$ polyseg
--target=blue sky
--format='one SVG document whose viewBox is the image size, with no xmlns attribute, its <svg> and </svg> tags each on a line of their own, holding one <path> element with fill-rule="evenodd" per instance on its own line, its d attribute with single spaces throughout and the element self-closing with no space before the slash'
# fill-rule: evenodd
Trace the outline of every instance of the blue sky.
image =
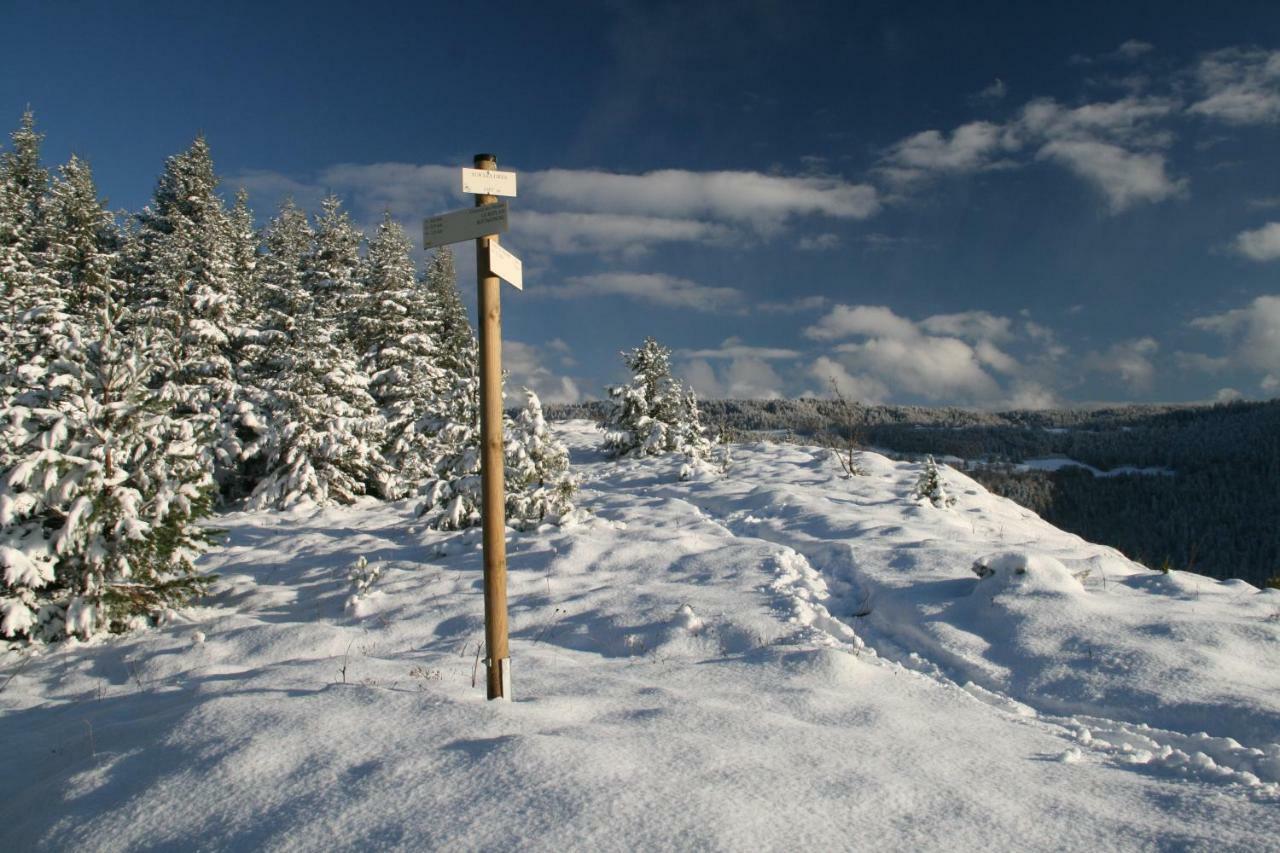
<svg viewBox="0 0 1280 853">
<path fill-rule="evenodd" d="M 832 378 L 861 400 L 994 407 L 1280 396 L 1280 13 L 1275 3 L 1189 4 L 865 3 L 491 3 L 470 14 L 458 3 L 58 4 L 0 3 L 0 118 L 14 128 L 25 105 L 35 109 L 50 165 L 75 152 L 88 159 L 113 207 L 145 205 L 165 159 L 205 132 L 228 193 L 244 185 L 261 220 L 288 194 L 308 207 L 333 190 L 367 226 L 389 209 L 416 235 L 423 216 L 466 205 L 457 171 L 481 150 L 522 176 L 505 245 L 525 260 L 526 291 L 504 290 L 505 358 L 514 379 L 557 401 L 595 397 L 622 373 L 617 352 L 652 334 L 674 349 L 676 370 L 705 397 L 825 394 Z M 461 247 L 464 293 L 474 289 L 469 247 Z"/>
</svg>

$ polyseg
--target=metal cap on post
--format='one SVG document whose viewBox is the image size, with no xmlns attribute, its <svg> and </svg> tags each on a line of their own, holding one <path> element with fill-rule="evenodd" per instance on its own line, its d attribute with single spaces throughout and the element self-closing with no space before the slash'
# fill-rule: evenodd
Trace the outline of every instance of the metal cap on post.
<svg viewBox="0 0 1280 853">
<path fill-rule="evenodd" d="M 503 455 L 503 412 L 502 408 L 500 278 L 491 271 L 490 246 L 498 241 L 497 234 L 476 238 L 479 320 L 481 435 L 482 513 L 487 693 L 489 699 L 511 699 L 511 692 L 506 583 L 504 462 Z M 479 170 L 497 169 L 496 154 L 475 154 L 474 167 Z M 476 207 L 497 202 L 494 195 L 476 194 Z"/>
</svg>

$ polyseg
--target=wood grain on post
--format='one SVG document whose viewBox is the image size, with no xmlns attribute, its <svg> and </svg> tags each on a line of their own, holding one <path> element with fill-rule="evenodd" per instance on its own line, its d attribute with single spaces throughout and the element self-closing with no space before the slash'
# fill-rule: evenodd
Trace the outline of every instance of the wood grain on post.
<svg viewBox="0 0 1280 853">
<path fill-rule="evenodd" d="M 496 235 L 476 238 L 479 318 L 483 553 L 487 687 L 487 699 L 510 699 L 510 678 L 505 541 L 505 507 L 503 417 L 501 378 L 501 335 L 500 280 L 490 269 L 489 244 L 498 240 Z M 473 167 L 482 170 L 497 169 L 496 155 L 476 154 Z M 493 195 L 475 195 L 477 206 L 497 202 Z"/>
</svg>

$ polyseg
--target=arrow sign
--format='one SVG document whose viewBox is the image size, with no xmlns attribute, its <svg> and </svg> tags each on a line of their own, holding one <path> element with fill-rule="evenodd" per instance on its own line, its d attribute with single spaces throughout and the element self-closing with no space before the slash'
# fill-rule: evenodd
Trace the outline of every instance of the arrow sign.
<svg viewBox="0 0 1280 853">
<path fill-rule="evenodd" d="M 515 172 L 462 168 L 462 189 L 464 193 L 512 197 L 517 196 L 517 176 Z"/>
<path fill-rule="evenodd" d="M 508 206 L 505 201 L 471 208 L 466 208 L 432 217 L 424 220 L 424 248 L 432 248 L 508 231 Z"/>
<path fill-rule="evenodd" d="M 507 281 L 518 290 L 523 290 L 522 271 L 522 263 L 519 259 L 496 242 L 490 240 L 489 247 L 489 268 L 492 273 Z"/>
</svg>

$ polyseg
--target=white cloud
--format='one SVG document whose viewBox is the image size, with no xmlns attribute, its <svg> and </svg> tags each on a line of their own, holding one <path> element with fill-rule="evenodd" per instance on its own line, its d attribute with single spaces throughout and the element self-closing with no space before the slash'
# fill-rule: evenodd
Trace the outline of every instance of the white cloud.
<svg viewBox="0 0 1280 853">
<path fill-rule="evenodd" d="M 1173 180 L 1166 172 L 1164 155 L 1157 152 L 1137 153 L 1113 144 L 1096 140 L 1059 140 L 1049 142 L 1040 149 L 1037 158 L 1057 161 L 1102 192 L 1107 199 L 1112 213 L 1118 213 L 1139 202 L 1157 202 L 1183 194 L 1187 185 L 1186 179 Z"/>
<path fill-rule="evenodd" d="M 982 335 L 982 330 L 1007 335 L 1008 323 L 983 312 L 935 316 L 916 323 L 883 306 L 836 306 L 815 324 L 805 329 L 803 334 L 815 340 L 832 342 L 849 338 L 863 339 L 837 344 L 834 349 L 849 378 L 864 387 L 872 379 L 897 393 L 917 394 L 932 399 L 994 400 L 1001 394 L 999 385 L 985 367 L 1011 374 L 1019 369 L 1017 363 Z M 947 333 L 957 332 L 980 338 L 975 346 Z M 935 330 L 944 330 L 944 335 L 928 334 Z"/>
<path fill-rule="evenodd" d="M 503 344 L 503 368 L 509 374 L 507 385 L 512 390 L 527 387 L 536 392 L 544 403 L 574 403 L 580 401 L 583 396 L 574 380 L 570 377 L 556 374 L 547 366 L 552 360 L 541 347 L 507 339 Z"/>
<path fill-rule="evenodd" d="M 710 244 L 727 244 L 733 240 L 734 231 L 728 227 L 705 221 L 603 213 L 512 211 L 512 228 L 518 230 L 521 240 L 542 250 L 557 253 L 576 253 L 610 251 L 615 250 L 632 253 L 660 243 L 682 242 Z"/>
<path fill-rule="evenodd" d="M 693 389 L 702 397 L 745 399 L 771 399 L 783 396 L 784 381 L 768 362 L 799 359 L 801 353 L 788 349 L 749 346 L 737 338 L 728 338 L 719 348 L 676 352 L 677 356 L 688 359 L 683 373 Z"/>
<path fill-rule="evenodd" d="M 1280 222 L 1273 222 L 1256 229 L 1244 231 L 1235 238 L 1233 246 L 1236 252 L 1255 261 L 1264 262 L 1280 259 Z"/>
<path fill-rule="evenodd" d="M 1016 382 L 1012 394 L 998 404 L 999 408 L 1011 410 L 1039 410 L 1057 408 L 1063 405 L 1062 399 L 1054 392 L 1035 382 Z"/>
<path fill-rule="evenodd" d="M 865 374 L 879 378 L 895 390 L 923 396 L 930 399 L 990 400 L 999 396 L 1000 389 L 996 382 L 983 368 L 973 348 L 964 342 L 954 338 L 922 337 L 911 339 L 881 337 L 859 342 L 841 344 L 836 349 L 843 363 Z"/>
<path fill-rule="evenodd" d="M 1151 389 L 1157 371 L 1151 358 L 1159 349 L 1159 342 L 1149 337 L 1115 343 L 1105 351 L 1089 353 L 1083 360 L 1085 370 L 1114 376 L 1133 392 L 1144 392 Z"/>
<path fill-rule="evenodd" d="M 874 186 L 855 184 L 836 177 L 781 176 L 745 171 L 698 172 L 670 169 L 638 174 L 624 174 L 601 171 L 554 169 L 532 173 L 524 180 L 530 194 L 574 209 L 681 218 L 705 216 L 724 221 L 747 223 L 764 232 L 774 231 L 791 217 L 815 213 L 836 218 L 861 220 L 875 215 L 881 206 Z"/>
<path fill-rule="evenodd" d="M 1195 319 L 1189 324 L 1193 327 L 1218 334 L 1226 340 L 1230 348 L 1229 363 L 1233 367 L 1262 372 L 1261 386 L 1264 391 L 1271 392 L 1280 389 L 1280 296 L 1260 296 L 1246 307 Z"/>
<path fill-rule="evenodd" d="M 1158 202 L 1184 193 L 1187 181 L 1169 176 L 1164 149 L 1173 142 L 1172 134 L 1155 123 L 1176 114 L 1180 103 L 1170 98 L 1128 96 L 1114 101 L 1101 101 L 1070 108 L 1048 98 L 1035 99 L 1024 105 L 1016 117 L 1001 125 L 983 121 L 960 125 L 949 135 L 934 129 L 915 134 L 890 147 L 877 171 L 891 183 L 903 189 L 928 177 L 946 173 L 959 174 L 1019 165 L 1032 150 L 1038 160 L 1058 164 L 1098 188 L 1107 199 L 1112 212 L 1120 212 L 1139 202 Z"/>
<path fill-rule="evenodd" d="M 986 100 L 993 101 L 1003 99 L 1007 93 L 1007 87 L 1002 79 L 996 78 L 992 83 L 977 93 L 975 97 L 981 100 Z"/>
<path fill-rule="evenodd" d="M 1233 125 L 1271 124 L 1280 121 L 1280 52 L 1257 49 L 1227 48 L 1205 55 L 1196 67 L 1195 74 L 1202 98 L 1189 108 L 1190 112 Z"/>
<path fill-rule="evenodd" d="M 715 359 L 720 360 L 748 358 L 762 360 L 786 360 L 800 358 L 800 353 L 794 349 L 750 346 L 743 343 L 740 338 L 732 337 L 727 339 L 716 349 L 706 349 L 678 352 L 681 356 L 692 359 Z"/>
<path fill-rule="evenodd" d="M 830 250 L 836 248 L 840 245 L 841 241 L 838 235 L 828 232 L 815 235 L 805 235 L 801 237 L 798 243 L 798 248 L 804 251 L 821 251 Z"/>
<path fill-rule="evenodd" d="M 686 279 L 659 273 L 612 272 L 569 278 L 564 285 L 551 285 L 538 289 L 538 295 L 555 298 L 574 298 L 608 296 L 620 296 L 664 306 L 702 311 L 741 311 L 746 301 L 744 294 L 735 288 L 706 286 Z"/>
<path fill-rule="evenodd" d="M 826 396 L 833 396 L 829 384 L 834 380 L 841 394 L 849 400 L 872 404 L 884 402 L 889 396 L 889 389 L 877 378 L 864 375 L 853 375 L 840 363 L 826 356 L 819 356 L 809 367 L 809 374 L 821 383 L 823 390 L 819 395 Z"/>
<path fill-rule="evenodd" d="M 999 317 L 984 311 L 969 311 L 958 313 L 932 316 L 921 322 L 922 327 L 930 333 L 949 335 L 970 340 L 1002 341 L 1011 337 L 1011 320 L 1006 317 Z"/>
<path fill-rule="evenodd" d="M 1213 400 L 1220 403 L 1233 402 L 1243 399 L 1243 394 L 1237 389 L 1229 387 L 1225 387 L 1218 390 L 1214 395 Z"/>
<path fill-rule="evenodd" d="M 1134 60 L 1141 57 L 1155 49 L 1153 44 L 1137 39 L 1131 39 L 1122 43 L 1112 55 L 1119 59 Z"/>
<path fill-rule="evenodd" d="M 891 182 L 903 184 L 939 173 L 963 173 L 976 171 L 990 166 L 994 155 L 1007 147 L 1003 141 L 1004 133 L 1000 126 L 989 122 L 979 121 L 963 125 L 953 130 L 949 138 L 939 130 L 928 130 L 917 133 L 895 144 L 886 153 L 881 171 Z"/>
<path fill-rule="evenodd" d="M 918 336 L 915 325 L 908 319 L 899 316 L 886 306 L 857 306 L 837 305 L 814 325 L 805 329 L 804 334 L 812 339 L 828 341 L 860 335 L 908 340 Z"/>
<path fill-rule="evenodd" d="M 807 296 L 788 301 L 756 303 L 754 307 L 757 311 L 768 313 L 796 313 L 824 309 L 830 304 L 830 300 L 823 296 Z"/>
</svg>

